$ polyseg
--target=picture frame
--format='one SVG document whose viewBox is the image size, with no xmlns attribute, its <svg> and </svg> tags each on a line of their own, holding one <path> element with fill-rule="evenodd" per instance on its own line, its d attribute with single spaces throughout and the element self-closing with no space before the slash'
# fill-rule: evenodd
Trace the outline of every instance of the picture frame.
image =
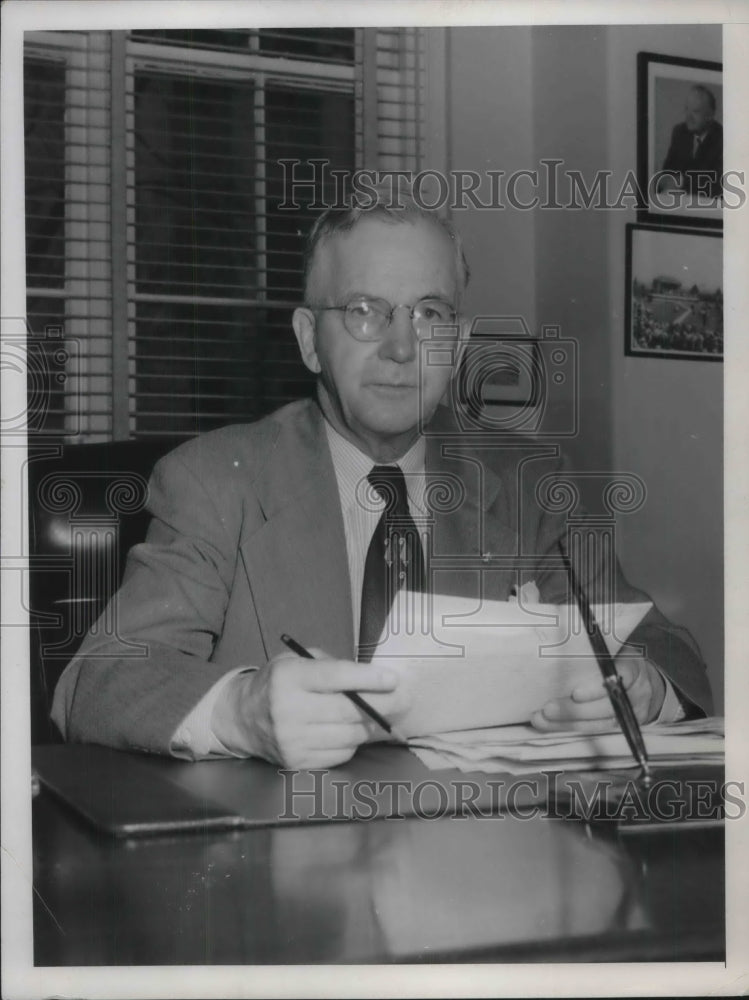
<svg viewBox="0 0 749 1000">
<path fill-rule="evenodd" d="M 529 409 L 538 404 L 540 385 L 540 353 L 538 340 L 532 336 L 524 319 L 519 316 L 478 317 L 473 324 L 470 338 L 463 353 L 458 377 L 460 406 L 469 413 L 477 417 L 488 407 L 511 407 Z"/>
<path fill-rule="evenodd" d="M 637 58 L 637 155 L 638 221 L 652 219 L 664 224 L 714 228 L 721 228 L 724 200 L 730 189 L 723 168 L 723 102 L 722 63 L 664 55 L 640 51 Z"/>
<path fill-rule="evenodd" d="M 722 232 L 629 223 L 626 232 L 625 342 L 625 356 L 721 362 L 723 354 Z"/>
</svg>

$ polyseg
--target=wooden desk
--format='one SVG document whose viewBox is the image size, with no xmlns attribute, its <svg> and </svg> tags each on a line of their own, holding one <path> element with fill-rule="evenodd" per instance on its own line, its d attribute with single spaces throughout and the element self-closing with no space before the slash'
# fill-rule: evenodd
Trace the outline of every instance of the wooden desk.
<svg viewBox="0 0 749 1000">
<path fill-rule="evenodd" d="M 35 961 L 37 965 L 97 965 L 509 961 L 722 960 L 724 956 L 723 835 L 722 828 L 619 836 L 611 829 L 595 830 L 576 820 L 510 816 L 294 824 L 237 831 L 117 840 L 94 831 L 43 790 L 34 803 Z M 222 763 L 213 763 L 213 781 L 220 783 Z M 154 761 L 154 768 L 167 768 L 170 762 Z"/>
</svg>

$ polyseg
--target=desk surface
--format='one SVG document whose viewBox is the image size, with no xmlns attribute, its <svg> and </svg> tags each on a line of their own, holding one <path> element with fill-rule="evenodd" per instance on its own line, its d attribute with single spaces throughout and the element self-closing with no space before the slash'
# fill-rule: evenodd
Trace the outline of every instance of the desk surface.
<svg viewBox="0 0 749 1000">
<path fill-rule="evenodd" d="M 34 802 L 35 964 L 41 965 L 245 964 L 446 961 L 533 961 L 722 960 L 724 953 L 724 857 L 722 828 L 617 835 L 609 823 L 596 830 L 577 820 L 499 815 L 476 817 L 292 824 L 218 833 L 192 833 L 119 841 L 90 828 L 44 791 Z M 224 763 L 210 764 L 219 785 Z"/>
</svg>

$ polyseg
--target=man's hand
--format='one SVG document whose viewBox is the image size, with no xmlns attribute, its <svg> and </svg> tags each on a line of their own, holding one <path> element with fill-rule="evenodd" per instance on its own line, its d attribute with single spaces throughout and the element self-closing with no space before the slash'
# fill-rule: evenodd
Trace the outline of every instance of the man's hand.
<svg viewBox="0 0 749 1000">
<path fill-rule="evenodd" d="M 611 702 L 601 677 L 580 685 L 567 697 L 551 701 L 531 716 L 531 725 L 542 731 L 573 730 L 585 732 L 592 732 L 615 728 L 617 724 Z M 645 659 L 628 657 L 617 662 L 617 669 L 627 693 L 638 721 L 643 724 L 656 718 L 662 706 L 666 690 L 665 682 L 656 668 Z"/>
<path fill-rule="evenodd" d="M 304 659 L 289 653 L 281 653 L 257 671 L 239 675 L 227 684 L 213 710 L 212 727 L 215 736 L 234 753 L 256 756 L 287 767 L 300 768 L 335 766 L 349 760 L 361 744 L 380 732 L 379 727 L 362 713 L 342 692 L 353 689 L 365 696 L 376 693 L 377 709 L 388 719 L 405 709 L 404 697 L 398 693 L 398 678 L 392 671 L 372 665 L 328 658 L 318 650 L 313 650 L 316 660 Z"/>
</svg>

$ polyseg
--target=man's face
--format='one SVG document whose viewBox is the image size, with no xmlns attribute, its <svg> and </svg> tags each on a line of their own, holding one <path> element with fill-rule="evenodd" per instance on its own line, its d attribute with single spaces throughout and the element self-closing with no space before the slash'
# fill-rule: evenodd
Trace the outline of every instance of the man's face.
<svg viewBox="0 0 749 1000">
<path fill-rule="evenodd" d="M 377 461 L 391 461 L 401 456 L 417 436 L 419 421 L 429 419 L 446 389 L 453 371 L 443 350 L 438 362 L 429 363 L 430 348 L 419 344 L 408 309 L 397 309 L 379 341 L 359 342 L 346 329 L 343 312 L 300 309 L 294 313 L 294 327 L 306 366 L 320 374 L 319 397 L 325 415 L 338 431 Z M 426 220 L 395 222 L 372 216 L 360 220 L 352 230 L 332 236 L 318 247 L 310 278 L 309 301 L 316 306 L 342 306 L 358 296 L 384 299 L 392 306 L 404 304 L 410 307 L 425 298 L 438 298 L 458 309 L 459 284 L 452 241 L 440 227 Z M 459 344 L 452 344 L 454 356 Z"/>
<path fill-rule="evenodd" d="M 685 107 L 685 120 L 688 130 L 695 135 L 699 135 L 706 129 L 713 118 L 713 113 L 708 99 L 702 91 L 691 90 L 687 96 Z"/>
</svg>

